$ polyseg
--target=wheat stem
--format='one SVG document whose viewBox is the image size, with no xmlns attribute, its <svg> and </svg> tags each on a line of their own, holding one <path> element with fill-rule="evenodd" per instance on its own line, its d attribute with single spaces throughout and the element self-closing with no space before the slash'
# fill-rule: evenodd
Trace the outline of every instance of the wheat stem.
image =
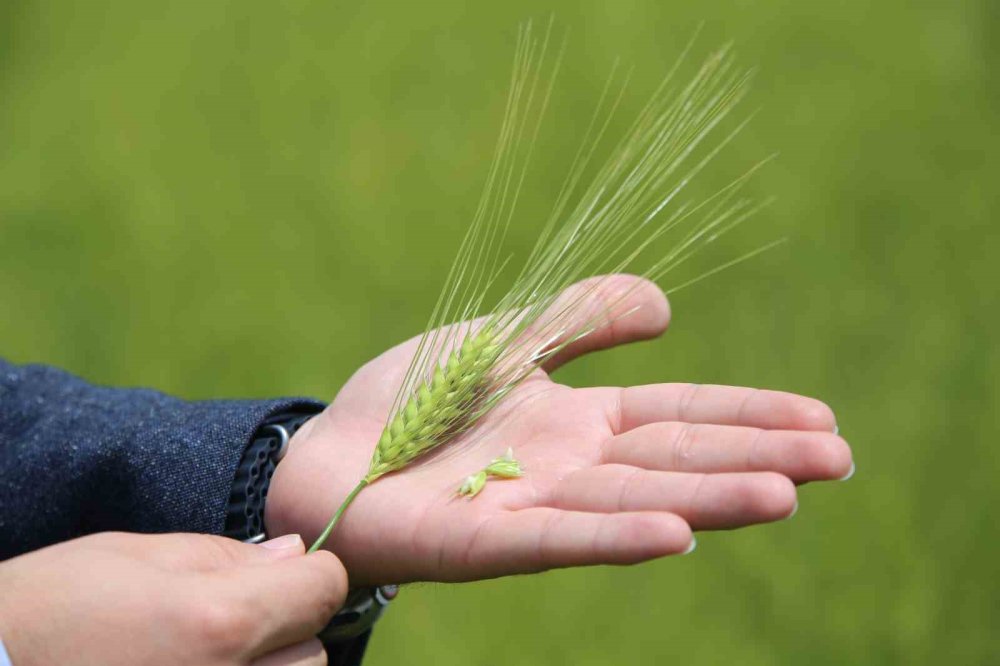
<svg viewBox="0 0 1000 666">
<path fill-rule="evenodd" d="M 321 534 L 306 552 L 312 553 L 320 549 L 327 540 L 346 509 L 350 505 L 365 486 L 369 483 L 367 479 L 362 479 L 349 494 L 341 504 Z"/>
</svg>

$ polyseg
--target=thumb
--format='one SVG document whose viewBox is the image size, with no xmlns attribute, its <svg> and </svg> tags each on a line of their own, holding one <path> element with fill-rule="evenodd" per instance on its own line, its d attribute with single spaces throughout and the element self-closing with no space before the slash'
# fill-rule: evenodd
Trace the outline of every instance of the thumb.
<svg viewBox="0 0 1000 666">
<path fill-rule="evenodd" d="M 632 342 L 656 337 L 666 331 L 671 315 L 670 306 L 661 289 L 651 281 L 637 276 L 625 274 L 615 274 L 589 278 L 568 287 L 528 330 L 525 335 L 545 336 L 544 331 L 556 328 L 563 333 L 551 343 L 550 348 L 564 344 L 582 331 L 594 329 L 582 338 L 569 343 L 545 361 L 542 367 L 549 372 L 584 354 Z"/>
<path fill-rule="evenodd" d="M 260 543 L 254 551 L 250 558 L 255 561 L 264 560 L 277 560 L 300 556 L 305 554 L 305 545 L 302 538 L 299 534 L 287 534 L 282 536 L 273 538 Z"/>
<path fill-rule="evenodd" d="M 305 553 L 305 544 L 298 534 L 285 535 L 257 544 L 249 544 L 225 537 L 190 533 L 177 533 L 158 535 L 142 535 L 143 541 L 135 544 L 144 557 L 155 560 L 163 566 L 178 570 L 211 571 L 269 562 L 300 556 Z"/>
<path fill-rule="evenodd" d="M 288 558 L 263 566 L 249 566 L 213 573 L 221 583 L 218 597 L 239 601 L 238 606 L 254 620 L 248 627 L 253 635 L 245 637 L 250 656 L 259 657 L 276 650 L 308 640 L 317 634 L 344 603 L 348 589 L 347 573 L 338 558 L 328 551 L 319 551 L 311 554 Z"/>
<path fill-rule="evenodd" d="M 216 546 L 220 551 L 215 559 L 216 569 L 230 566 L 251 565 L 286 559 L 305 555 L 305 545 L 300 535 L 296 534 L 287 534 L 256 544 L 249 544 L 231 539 L 223 538 Z M 210 550 L 201 557 L 209 556 L 207 563 L 211 564 L 213 554 Z"/>
</svg>

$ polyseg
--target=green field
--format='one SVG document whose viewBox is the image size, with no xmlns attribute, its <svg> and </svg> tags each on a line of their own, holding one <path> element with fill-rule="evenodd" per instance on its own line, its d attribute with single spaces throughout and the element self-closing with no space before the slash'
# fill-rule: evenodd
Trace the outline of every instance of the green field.
<svg viewBox="0 0 1000 666">
<path fill-rule="evenodd" d="M 370 644 L 369 664 L 977 664 L 1000 663 L 998 387 L 1000 136 L 1000 2 L 864 2 L 591 0 L 586 2 L 183 2 L 2 0 L 0 9 L 0 356 L 56 364 L 101 383 L 152 386 L 190 398 L 308 394 L 329 399 L 359 364 L 421 329 L 483 185 L 501 118 L 517 23 L 555 14 L 570 36 L 565 65 L 509 244 L 515 253 L 528 248 L 571 156 L 570 150 L 616 56 L 636 69 L 626 102 L 637 107 L 703 20 L 698 54 L 732 39 L 740 61 L 758 72 L 744 111 L 758 115 L 707 177 L 707 188 L 774 151 L 780 154 L 750 185 L 756 197 L 777 196 L 774 205 L 701 257 L 693 273 L 780 236 L 786 245 L 674 296 L 674 324 L 665 338 L 579 360 L 557 377 L 573 385 L 691 381 L 763 386 L 816 395 L 831 404 L 857 459 L 857 475 L 847 483 L 802 488 L 800 512 L 789 522 L 737 532 L 700 535 L 696 554 L 628 568 L 592 568 L 458 586 L 424 585 L 405 589 Z"/>
</svg>

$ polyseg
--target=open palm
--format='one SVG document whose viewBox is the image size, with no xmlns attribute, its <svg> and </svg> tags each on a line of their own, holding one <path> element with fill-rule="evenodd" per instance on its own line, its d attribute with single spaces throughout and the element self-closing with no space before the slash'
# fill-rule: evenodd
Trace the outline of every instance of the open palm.
<svg viewBox="0 0 1000 666">
<path fill-rule="evenodd" d="M 471 432 L 397 473 L 383 477 L 360 493 L 327 544 L 346 565 L 352 585 L 422 580 L 461 581 L 569 566 L 604 563 L 631 563 L 690 550 L 693 530 L 731 528 L 783 519 L 797 507 L 795 483 L 842 478 L 853 468 L 849 446 L 837 435 L 833 412 L 819 401 L 786 393 L 743 388 L 678 384 L 574 389 L 551 381 L 548 372 L 582 353 L 659 335 L 669 322 L 669 308 L 659 288 L 644 283 L 616 307 L 637 311 L 569 346 L 517 388 Z M 320 418 L 314 419 L 296 436 L 274 479 L 267 518 L 270 533 L 299 532 L 311 539 L 318 534 L 338 504 L 363 475 L 417 343 L 416 338 L 391 349 L 359 369 Z M 461 481 L 503 453 L 510 446 L 526 470 L 522 479 L 491 480 L 474 500 L 455 496 Z M 614 289 L 630 290 L 636 278 L 618 276 L 592 296 L 596 299 Z"/>
</svg>

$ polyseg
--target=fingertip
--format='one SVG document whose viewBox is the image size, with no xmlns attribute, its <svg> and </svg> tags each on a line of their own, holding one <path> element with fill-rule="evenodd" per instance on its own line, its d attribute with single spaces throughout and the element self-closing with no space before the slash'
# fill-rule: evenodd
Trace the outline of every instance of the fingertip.
<svg viewBox="0 0 1000 666">
<path fill-rule="evenodd" d="M 787 477 L 778 473 L 765 473 L 765 477 L 761 482 L 761 494 L 759 498 L 761 517 L 768 520 L 781 520 L 789 518 L 794 514 L 797 508 L 797 492 L 794 483 Z"/>
<path fill-rule="evenodd" d="M 838 430 L 836 418 L 832 409 L 825 403 L 819 400 L 811 398 L 805 398 L 800 409 L 799 419 L 801 428 L 806 430 L 825 431 L 837 434 Z"/>
<path fill-rule="evenodd" d="M 669 303 L 664 293 L 654 282 L 638 276 L 626 274 L 612 274 L 593 277 L 571 285 L 560 297 L 563 301 L 555 304 L 552 308 L 563 316 L 568 306 L 575 324 L 588 332 L 567 345 L 542 365 L 548 371 L 552 371 L 569 361 L 586 353 L 659 336 L 667 328 L 671 316 Z"/>
<path fill-rule="evenodd" d="M 654 282 L 646 278 L 629 275 L 622 275 L 622 291 L 630 292 L 622 308 L 624 312 L 636 307 L 635 313 L 627 317 L 633 320 L 628 329 L 631 339 L 646 339 L 655 337 L 661 334 L 668 328 L 672 315 L 671 304 L 662 289 Z"/>
<path fill-rule="evenodd" d="M 326 578 L 334 585 L 345 592 L 348 588 L 349 582 L 346 570 L 339 558 L 331 552 L 324 550 L 318 550 L 305 556 L 322 569 Z"/>
<path fill-rule="evenodd" d="M 694 536 L 688 523 L 678 515 L 670 513 L 644 512 L 632 513 L 632 535 L 620 535 L 638 546 L 628 562 L 638 562 L 671 555 L 685 554 L 691 546 Z"/>
<path fill-rule="evenodd" d="M 267 556 L 272 559 L 282 559 L 290 557 L 302 556 L 305 552 L 305 545 L 300 535 L 296 534 L 288 534 L 259 543 L 258 547 L 266 552 Z"/>
<path fill-rule="evenodd" d="M 808 435 L 812 453 L 811 459 L 813 467 L 808 480 L 845 480 L 852 472 L 853 465 L 851 449 L 847 442 L 838 436 L 830 433 L 824 434 L 814 433 Z"/>
<path fill-rule="evenodd" d="M 815 398 L 782 391 L 761 390 L 756 392 L 752 400 L 746 405 L 744 417 L 747 425 L 753 424 L 769 429 L 778 429 L 833 433 L 837 425 L 835 414 L 827 404 Z"/>
<path fill-rule="evenodd" d="M 674 514 L 668 514 L 671 524 L 671 530 L 675 537 L 675 542 L 679 549 L 673 552 L 678 552 L 685 554 L 694 549 L 693 545 L 696 540 L 692 529 L 688 522 L 681 517 Z"/>
<path fill-rule="evenodd" d="M 675 555 L 685 555 L 689 554 L 695 550 L 697 544 L 697 540 L 689 523 L 683 518 L 675 514 L 666 514 L 670 521 L 670 527 L 673 538 L 672 549 L 666 554 Z"/>
</svg>

